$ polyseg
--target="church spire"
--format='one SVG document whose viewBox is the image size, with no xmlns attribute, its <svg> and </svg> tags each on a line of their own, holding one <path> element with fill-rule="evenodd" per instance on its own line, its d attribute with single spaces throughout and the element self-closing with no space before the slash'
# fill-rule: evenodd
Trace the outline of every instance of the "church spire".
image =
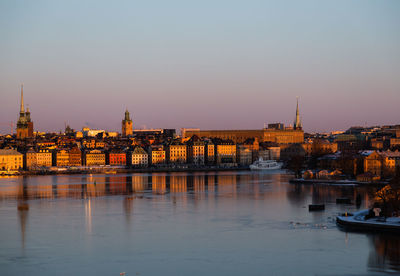
<svg viewBox="0 0 400 276">
<path fill-rule="evenodd" d="M 301 119 L 300 121 L 299 107 L 298 96 L 297 99 L 296 113 L 296 117 L 294 123 L 294 129 L 300 129 L 302 128 Z"/>
<path fill-rule="evenodd" d="M 20 112 L 21 114 L 25 112 L 24 109 L 23 94 L 23 84 L 21 84 L 21 99 Z"/>
</svg>

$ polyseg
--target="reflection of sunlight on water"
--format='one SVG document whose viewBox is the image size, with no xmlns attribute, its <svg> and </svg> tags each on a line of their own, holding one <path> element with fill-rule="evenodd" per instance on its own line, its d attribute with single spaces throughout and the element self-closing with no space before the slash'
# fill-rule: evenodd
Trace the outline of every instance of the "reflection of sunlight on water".
<svg viewBox="0 0 400 276">
<path fill-rule="evenodd" d="M 85 213 L 86 229 L 87 233 L 91 234 L 92 232 L 92 218 L 91 201 L 89 197 L 84 203 L 85 209 Z"/>
</svg>

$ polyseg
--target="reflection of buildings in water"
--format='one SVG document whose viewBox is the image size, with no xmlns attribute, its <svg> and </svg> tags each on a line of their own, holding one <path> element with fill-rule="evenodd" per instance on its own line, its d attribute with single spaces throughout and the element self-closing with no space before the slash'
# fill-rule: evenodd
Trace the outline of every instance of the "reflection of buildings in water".
<svg viewBox="0 0 400 276">
<path fill-rule="evenodd" d="M 154 174 L 153 176 L 152 174 L 151 184 L 153 193 L 158 194 L 165 194 L 167 190 L 166 186 L 167 178 L 165 175 L 160 175 Z"/>
<path fill-rule="evenodd" d="M 135 175 L 131 177 L 132 181 L 132 188 L 133 192 L 138 193 L 143 192 L 148 189 L 148 185 L 149 177 L 146 175 Z"/>
<path fill-rule="evenodd" d="M 378 235 L 370 235 L 369 237 L 371 245 L 371 249 L 369 255 L 368 261 L 368 265 L 371 269 L 381 271 L 393 270 L 400 271 L 400 236 L 395 235 L 391 234 L 380 234 Z"/>
<path fill-rule="evenodd" d="M 130 225 L 131 217 L 133 213 L 133 207 L 134 197 L 128 196 L 124 198 L 123 202 L 123 206 L 125 217 L 126 223 L 128 227 Z"/>
<path fill-rule="evenodd" d="M 172 174 L 169 176 L 169 180 L 170 192 L 173 193 L 185 193 L 187 190 L 187 181 L 188 177 L 184 175 L 176 175 Z"/>
<path fill-rule="evenodd" d="M 91 200 L 90 198 L 84 201 L 85 213 L 86 230 L 88 233 L 92 233 L 92 211 L 91 204 Z"/>
<path fill-rule="evenodd" d="M 236 188 L 237 180 L 236 175 L 217 175 L 217 184 L 218 194 L 230 194 L 233 196 L 231 197 L 236 197 L 237 190 Z"/>
<path fill-rule="evenodd" d="M 194 199 L 196 200 L 200 200 L 204 198 L 205 197 L 206 187 L 206 177 L 203 175 L 193 175 L 191 178 L 191 182 L 192 182 L 191 186 L 193 187 L 194 195 Z"/>
<path fill-rule="evenodd" d="M 310 186 L 306 186 L 301 184 L 292 184 L 288 187 L 287 194 L 288 202 L 293 206 L 297 207 L 298 206 L 302 206 L 306 203 L 310 190 Z"/>
<path fill-rule="evenodd" d="M 22 248 L 25 248 L 26 227 L 27 223 L 29 206 L 25 201 L 23 201 L 18 204 L 18 214 L 20 225 L 21 234 L 21 238 Z"/>
<path fill-rule="evenodd" d="M 298 206 L 299 204 L 314 203 L 335 203 L 337 198 L 350 198 L 355 204 L 357 195 L 360 195 L 362 200 L 361 206 L 368 207 L 371 203 L 373 198 L 371 196 L 373 193 L 370 192 L 371 187 L 345 186 L 326 185 L 316 184 L 312 185 L 304 184 L 290 184 L 287 190 L 287 194 L 286 194 L 290 204 L 294 206 Z M 311 197 L 311 202 L 308 202 L 310 195 Z"/>
</svg>

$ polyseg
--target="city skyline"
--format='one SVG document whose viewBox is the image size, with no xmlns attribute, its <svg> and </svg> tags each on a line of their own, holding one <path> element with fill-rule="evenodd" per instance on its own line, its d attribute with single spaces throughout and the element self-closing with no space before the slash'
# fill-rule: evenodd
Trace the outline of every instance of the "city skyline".
<svg viewBox="0 0 400 276">
<path fill-rule="evenodd" d="M 86 126 L 120 132 L 121 117 L 126 109 L 131 112 L 134 128 L 171 128 L 192 127 L 204 129 L 259 129 L 266 123 L 282 122 L 288 125 L 294 123 L 295 96 L 300 96 L 300 110 L 305 132 L 322 132 L 346 129 L 354 125 L 390 125 L 399 123 L 400 81 L 397 76 L 400 69 L 400 36 L 398 32 L 400 3 L 396 1 L 347 1 L 331 3 L 314 1 L 276 3 L 265 1 L 254 1 L 245 4 L 238 2 L 207 2 L 186 4 L 180 1 L 159 4 L 124 2 L 114 6 L 102 1 L 80 3 L 8 1 L 0 3 L 0 32 L 4 42 L 0 46 L 0 92 L 3 102 L 0 111 L 0 133 L 10 133 L 10 122 L 14 122 L 14 131 L 18 116 L 20 82 L 25 84 L 25 102 L 29 103 L 36 129 L 42 131 L 58 131 L 64 128 L 64 122 L 76 129 Z"/>
</svg>

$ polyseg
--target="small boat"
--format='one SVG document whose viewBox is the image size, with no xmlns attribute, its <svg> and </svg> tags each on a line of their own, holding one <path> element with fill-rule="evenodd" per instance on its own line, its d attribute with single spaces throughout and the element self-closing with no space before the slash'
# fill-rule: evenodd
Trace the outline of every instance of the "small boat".
<svg viewBox="0 0 400 276">
<path fill-rule="evenodd" d="M 263 160 L 261 156 L 259 159 L 249 166 L 251 170 L 277 170 L 281 169 L 283 164 L 278 162 L 275 160 Z"/>
</svg>

